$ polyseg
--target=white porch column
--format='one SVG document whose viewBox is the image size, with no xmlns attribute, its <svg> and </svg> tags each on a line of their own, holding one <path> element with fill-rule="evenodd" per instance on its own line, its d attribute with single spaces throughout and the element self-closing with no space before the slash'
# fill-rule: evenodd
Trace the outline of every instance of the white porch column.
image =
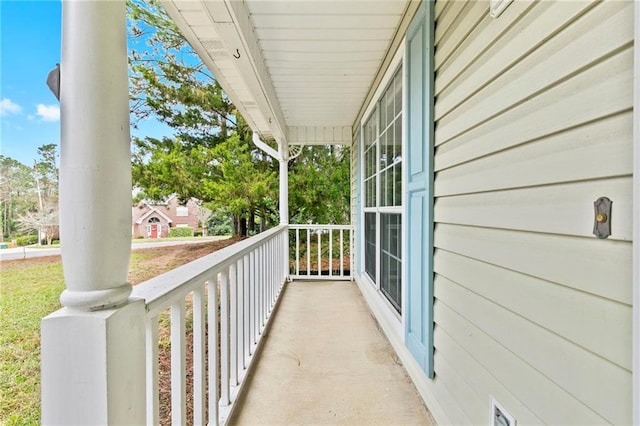
<svg viewBox="0 0 640 426">
<path fill-rule="evenodd" d="M 280 224 L 283 225 L 289 224 L 288 194 L 288 149 L 287 142 L 283 142 L 278 145 L 280 146 L 279 153 L 279 206 Z"/>
<path fill-rule="evenodd" d="M 145 348 L 144 329 L 145 307 L 142 301 L 126 304 L 132 288 L 127 279 L 131 240 L 131 181 L 125 0 L 96 1 L 62 0 L 62 58 L 60 72 L 61 136 L 60 197 L 60 229 L 62 245 L 62 258 L 66 287 L 60 298 L 64 308 L 42 320 L 42 424 L 142 424 L 145 420 Z"/>
<path fill-rule="evenodd" d="M 63 7 L 62 52 L 60 93 L 61 109 L 60 227 L 66 289 L 60 298 L 64 306 L 92 310 L 124 304 L 131 291 L 131 285 L 127 283 L 127 275 L 131 241 L 131 175 L 125 6 L 125 0 L 103 1 L 64 0 Z"/>
</svg>

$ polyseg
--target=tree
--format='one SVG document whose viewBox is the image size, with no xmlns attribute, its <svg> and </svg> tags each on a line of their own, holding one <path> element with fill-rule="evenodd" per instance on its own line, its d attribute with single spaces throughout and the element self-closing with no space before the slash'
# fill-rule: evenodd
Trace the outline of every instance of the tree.
<svg viewBox="0 0 640 426">
<path fill-rule="evenodd" d="M 20 221 L 24 230 L 31 228 L 38 230 L 38 245 L 44 237 L 50 246 L 53 236 L 57 235 L 59 222 L 58 213 L 58 191 L 59 171 L 57 161 L 58 156 L 57 145 L 53 144 L 46 144 L 38 148 L 39 159 L 34 164 L 34 170 L 33 174 L 36 185 L 38 204 L 35 210 L 28 212 L 20 217 Z"/>
<path fill-rule="evenodd" d="M 208 71 L 173 23 L 154 0 L 146 2 L 130 0 L 128 4 L 129 27 L 133 46 L 129 53 L 130 63 L 131 109 L 135 123 L 154 116 L 173 130 L 174 135 L 161 138 L 133 138 L 132 171 L 134 185 L 141 188 L 148 197 L 158 200 L 175 193 L 182 202 L 192 197 L 213 205 L 215 209 L 223 208 L 234 217 L 235 233 L 246 235 L 256 211 L 264 212 L 277 187 L 277 180 L 273 179 L 274 164 L 253 147 L 248 128 L 213 76 Z"/>
<path fill-rule="evenodd" d="M 2 226 L 2 232 L 0 236 L 1 241 L 18 231 L 18 218 L 21 213 L 35 208 L 36 204 L 35 182 L 33 178 L 33 172 L 31 168 L 9 157 L 0 155 L 0 218 Z"/>
<path fill-rule="evenodd" d="M 323 146 L 310 146 L 304 147 L 301 154 L 289 163 L 289 198 L 290 215 L 292 223 L 334 223 L 338 224 L 349 223 L 350 219 L 350 152 L 349 148 L 327 145 Z"/>
<path fill-rule="evenodd" d="M 58 153 L 56 144 L 48 144 L 38 147 L 37 151 L 39 155 L 39 159 L 34 163 L 34 176 L 38 190 L 41 191 L 41 194 L 44 199 L 57 199 L 58 193 L 59 172 L 58 163 Z"/>
<path fill-rule="evenodd" d="M 215 157 L 216 166 L 215 170 L 216 176 L 212 179 L 203 182 L 203 190 L 210 196 L 211 206 L 215 209 L 223 209 L 227 211 L 235 218 L 240 218 L 234 225 L 236 229 L 236 234 L 246 235 L 249 231 L 253 231 L 254 218 L 257 213 L 262 213 L 261 218 L 262 222 L 268 220 L 267 216 L 269 201 L 277 196 L 277 176 L 273 168 L 265 164 L 256 164 L 269 161 L 256 154 L 246 139 L 241 139 L 239 135 L 234 133 L 231 137 L 216 146 L 212 151 Z M 244 224 L 242 219 L 248 220 Z"/>
<path fill-rule="evenodd" d="M 21 230 L 28 231 L 35 229 L 40 233 L 39 238 L 44 237 L 48 246 L 51 244 L 53 238 L 58 235 L 59 225 L 59 212 L 57 200 L 46 200 L 41 207 L 36 210 L 27 212 L 19 216 L 18 221 L 21 225 Z"/>
<path fill-rule="evenodd" d="M 200 203 L 197 206 L 196 215 L 197 213 L 198 225 L 201 227 L 203 236 L 207 236 L 207 220 L 212 216 L 212 211 Z"/>
</svg>

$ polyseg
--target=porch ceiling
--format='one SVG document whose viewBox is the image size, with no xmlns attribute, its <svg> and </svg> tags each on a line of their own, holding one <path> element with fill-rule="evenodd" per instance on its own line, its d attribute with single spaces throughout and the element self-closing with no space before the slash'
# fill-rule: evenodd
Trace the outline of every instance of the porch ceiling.
<svg viewBox="0 0 640 426">
<path fill-rule="evenodd" d="M 351 144 L 352 126 L 379 70 L 407 8 L 410 0 L 381 0 L 373 1 L 353 0 L 333 1 L 311 0 L 240 1 L 230 0 L 164 0 L 164 7 L 253 129 L 265 139 L 274 139 L 292 144 Z"/>
</svg>

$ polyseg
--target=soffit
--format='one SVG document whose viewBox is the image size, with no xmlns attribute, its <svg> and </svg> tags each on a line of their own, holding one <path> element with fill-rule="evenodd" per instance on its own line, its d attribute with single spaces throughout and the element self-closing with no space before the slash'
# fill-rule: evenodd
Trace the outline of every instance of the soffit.
<svg viewBox="0 0 640 426">
<path fill-rule="evenodd" d="M 163 3 L 169 14 L 254 130 L 265 139 L 287 140 L 291 143 L 350 143 L 352 125 L 382 64 L 409 2 L 402 0 L 365 1 L 361 0 L 328 1 L 312 0 L 241 1 L 203 0 L 170 0 Z"/>
</svg>

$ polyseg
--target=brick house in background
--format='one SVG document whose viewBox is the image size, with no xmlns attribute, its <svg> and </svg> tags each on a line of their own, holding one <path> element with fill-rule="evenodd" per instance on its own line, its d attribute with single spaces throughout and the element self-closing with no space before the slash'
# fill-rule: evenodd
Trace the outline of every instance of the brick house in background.
<svg viewBox="0 0 640 426">
<path fill-rule="evenodd" d="M 190 198 L 185 205 L 180 204 L 177 196 L 173 195 L 164 202 L 157 203 L 153 203 L 146 201 L 142 201 L 132 208 L 132 233 L 134 238 L 156 238 L 167 237 L 171 228 L 176 227 L 192 227 L 194 231 L 198 229 L 198 210 L 199 206 L 196 199 Z"/>
</svg>

